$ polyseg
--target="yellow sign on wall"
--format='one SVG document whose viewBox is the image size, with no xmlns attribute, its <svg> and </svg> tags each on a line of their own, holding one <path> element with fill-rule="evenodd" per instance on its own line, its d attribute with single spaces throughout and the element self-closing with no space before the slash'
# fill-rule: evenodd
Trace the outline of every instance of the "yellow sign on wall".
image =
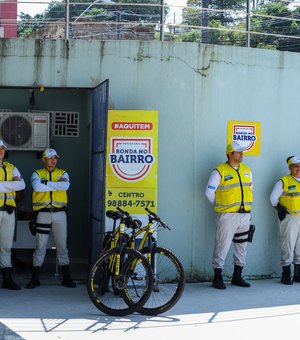
<svg viewBox="0 0 300 340">
<path fill-rule="evenodd" d="M 107 154 L 106 169 L 106 210 L 113 210 L 119 207 L 127 211 L 132 214 L 146 214 L 145 207 L 148 207 L 152 211 L 156 212 L 157 206 L 157 175 L 158 153 L 158 111 L 145 110 L 108 110 L 108 117 Z"/>
<path fill-rule="evenodd" d="M 228 144 L 234 141 L 238 143 L 245 148 L 246 148 L 244 152 L 247 156 L 255 156 L 260 154 L 261 131 L 260 126 L 260 122 L 256 122 L 234 121 L 229 121 L 228 123 L 227 142 Z"/>
</svg>

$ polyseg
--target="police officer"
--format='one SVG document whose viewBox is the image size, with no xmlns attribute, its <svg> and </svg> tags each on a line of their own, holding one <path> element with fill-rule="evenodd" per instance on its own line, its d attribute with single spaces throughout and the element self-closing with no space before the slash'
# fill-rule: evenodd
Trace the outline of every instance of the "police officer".
<svg viewBox="0 0 300 340">
<path fill-rule="evenodd" d="M 215 244 L 212 261 L 214 272 L 213 287 L 217 289 L 226 289 L 223 279 L 222 272 L 226 257 L 233 241 L 234 270 L 231 282 L 234 286 L 249 287 L 251 285 L 242 278 L 242 270 L 245 264 L 248 239 L 250 227 L 250 212 L 253 199 L 252 194 L 252 174 L 250 168 L 242 163 L 244 148 L 236 142 L 232 142 L 226 146 L 227 162 L 220 164 L 212 171 L 207 184 L 205 194 L 208 199 L 213 206 L 216 213 L 216 229 Z"/>
<path fill-rule="evenodd" d="M 27 288 L 32 289 L 40 285 L 39 274 L 45 258 L 49 234 L 52 230 L 56 246 L 58 263 L 62 270 L 62 285 L 71 288 L 77 287 L 70 276 L 69 259 L 67 245 L 67 217 L 66 213 L 68 200 L 67 197 L 67 191 L 70 185 L 69 175 L 66 171 L 56 168 L 58 155 L 54 149 L 48 148 L 43 153 L 42 160 L 44 164 L 44 168 L 35 170 L 31 177 L 31 182 L 33 189 L 32 200 L 33 210 L 37 212 L 36 229 L 36 248 L 33 257 L 33 269 L 31 281 L 28 283 Z"/>
<path fill-rule="evenodd" d="M 289 168 L 290 174 L 282 177 L 277 181 L 271 193 L 270 198 L 271 203 L 274 208 L 277 209 L 279 225 L 279 238 L 281 253 L 281 260 L 282 270 L 281 283 L 288 285 L 292 285 L 295 282 L 300 282 L 300 182 L 300 157 L 296 156 L 291 156 L 286 159 Z M 291 278 L 291 264 L 294 264 L 294 272 L 293 281 Z"/>
<path fill-rule="evenodd" d="M 11 249 L 13 244 L 13 240 L 15 227 L 16 201 L 16 192 L 25 189 L 25 183 L 18 169 L 11 163 L 4 161 L 5 151 L 6 146 L 4 144 L 2 140 L 0 140 L 0 264 L 3 276 L 3 280 L 2 287 L 13 290 L 20 290 L 21 286 L 15 283 L 12 278 L 11 273 L 12 266 L 11 259 Z"/>
</svg>

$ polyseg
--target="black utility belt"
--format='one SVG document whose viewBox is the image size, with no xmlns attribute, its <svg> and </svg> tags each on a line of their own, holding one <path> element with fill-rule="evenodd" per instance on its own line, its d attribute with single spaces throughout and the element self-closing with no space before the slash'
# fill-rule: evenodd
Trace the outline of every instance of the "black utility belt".
<svg viewBox="0 0 300 340">
<path fill-rule="evenodd" d="M 43 208 L 38 211 L 41 212 L 58 212 L 65 211 L 68 209 L 65 207 L 59 208 L 53 207 L 51 208 Z"/>
<path fill-rule="evenodd" d="M 15 212 L 16 208 L 12 206 L 6 205 L 7 204 L 3 205 L 4 206 L 0 207 L 0 211 L 5 211 L 9 214 L 11 214 L 14 210 Z"/>
<path fill-rule="evenodd" d="M 237 212 L 238 213 L 250 213 L 250 211 L 246 211 L 244 208 L 240 208 Z"/>
</svg>

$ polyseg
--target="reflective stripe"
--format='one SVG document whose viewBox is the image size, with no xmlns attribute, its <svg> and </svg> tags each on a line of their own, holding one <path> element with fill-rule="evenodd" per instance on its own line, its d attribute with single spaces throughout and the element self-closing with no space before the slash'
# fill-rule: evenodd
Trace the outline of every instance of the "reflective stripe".
<svg viewBox="0 0 300 340">
<path fill-rule="evenodd" d="M 300 210 L 293 210 L 293 214 L 298 215 L 300 215 Z"/>
<path fill-rule="evenodd" d="M 46 202 L 37 202 L 32 204 L 34 208 L 35 207 L 39 207 L 44 208 L 48 206 L 50 206 L 50 202 L 52 207 L 52 205 L 54 205 L 60 207 L 67 207 L 67 204 L 61 202 L 53 201 L 50 201 Z"/>
<path fill-rule="evenodd" d="M 288 196 L 293 197 L 300 196 L 300 192 L 286 193 L 285 192 L 281 194 L 283 195 L 281 196 Z"/>
<path fill-rule="evenodd" d="M 46 224 L 36 223 L 36 232 L 42 234 L 49 234 L 51 230 L 52 226 L 51 224 Z"/>
<path fill-rule="evenodd" d="M 236 184 L 227 185 L 226 187 L 226 185 L 222 186 L 219 186 L 218 189 L 223 190 L 227 190 L 233 188 L 240 187 L 240 183 L 236 183 Z M 245 187 L 249 187 L 251 186 L 250 183 L 248 183 L 242 182 L 242 186 Z"/>
<path fill-rule="evenodd" d="M 43 207 L 46 205 L 44 204 L 49 205 L 51 201 L 47 201 L 49 202 L 36 202 L 32 204 L 34 208 L 35 207 Z"/>
<path fill-rule="evenodd" d="M 228 208 L 238 206 L 236 207 L 240 207 L 242 202 L 236 202 L 236 203 L 228 205 L 224 205 L 215 203 L 215 206 L 218 207 L 225 207 L 223 208 L 227 207 Z M 250 202 L 244 202 L 244 206 L 247 206 L 251 207 L 252 203 Z"/>
</svg>

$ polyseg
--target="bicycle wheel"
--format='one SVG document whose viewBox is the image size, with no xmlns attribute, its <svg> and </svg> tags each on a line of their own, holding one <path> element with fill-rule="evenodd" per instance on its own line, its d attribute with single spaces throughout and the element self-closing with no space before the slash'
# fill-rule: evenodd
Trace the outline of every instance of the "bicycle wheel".
<svg viewBox="0 0 300 340">
<path fill-rule="evenodd" d="M 89 296 L 94 305 L 101 311 L 109 315 L 116 316 L 124 316 L 133 313 L 145 303 L 151 294 L 153 287 L 153 274 L 151 266 L 145 257 L 137 251 L 125 247 L 121 253 L 119 272 L 118 276 L 115 273 L 116 261 L 116 257 L 118 253 L 118 249 L 113 249 L 103 252 L 99 257 L 89 272 L 87 287 Z"/>
<path fill-rule="evenodd" d="M 154 247 L 150 255 L 147 247 L 140 251 L 144 256 L 151 259 L 150 261 L 154 275 L 154 286 L 150 297 L 144 305 L 138 309 L 139 314 L 152 315 L 157 315 L 165 312 L 174 306 L 178 301 L 182 295 L 185 287 L 185 282 L 186 278 L 183 266 L 178 258 L 174 253 L 167 249 L 162 247 Z"/>
</svg>

